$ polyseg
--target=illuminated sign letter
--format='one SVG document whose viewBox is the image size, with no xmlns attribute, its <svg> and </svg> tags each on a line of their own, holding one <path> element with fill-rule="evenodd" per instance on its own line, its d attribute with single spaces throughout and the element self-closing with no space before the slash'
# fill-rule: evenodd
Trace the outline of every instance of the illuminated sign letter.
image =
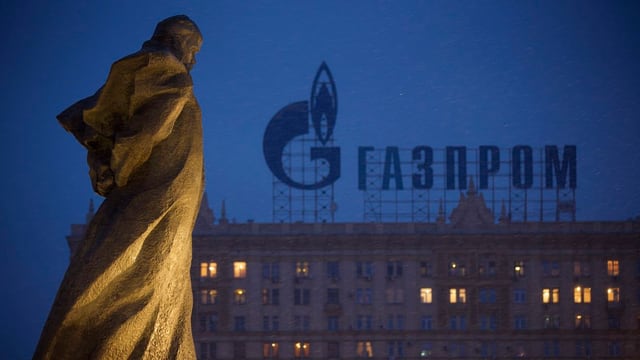
<svg viewBox="0 0 640 360">
<path fill-rule="evenodd" d="M 479 146 L 479 189 L 488 189 L 488 179 L 489 175 L 495 175 L 498 171 L 500 166 L 499 149 L 497 146 Z M 491 161 L 489 163 L 489 153 Z"/>
<path fill-rule="evenodd" d="M 557 187 L 560 188 L 565 188 L 567 175 L 569 176 L 569 188 L 576 189 L 576 145 L 566 145 L 564 148 L 562 164 L 560 164 L 558 153 L 558 147 L 547 145 L 545 148 L 545 184 L 546 188 L 553 188 L 553 175 L 555 172 Z"/>
<path fill-rule="evenodd" d="M 512 150 L 512 183 L 514 187 L 521 189 L 526 189 L 531 188 L 533 181 L 533 168 L 532 149 L 530 146 L 522 145 L 517 145 Z"/>
<path fill-rule="evenodd" d="M 367 162 L 366 160 L 367 152 L 374 150 L 374 147 L 368 146 L 362 146 L 358 148 L 358 190 L 366 190 L 367 170 L 366 166 Z"/>
<path fill-rule="evenodd" d="M 394 146 L 390 146 L 386 148 L 385 154 L 385 158 L 383 174 L 382 190 L 389 190 L 389 184 L 392 177 L 394 178 L 395 182 L 395 189 L 399 190 L 403 190 L 403 184 L 402 177 L 400 160 L 399 155 L 399 148 Z M 393 165 L 393 173 L 390 171 Z"/>
<path fill-rule="evenodd" d="M 412 185 L 414 189 L 431 189 L 433 185 L 433 170 L 431 166 L 433 162 L 433 152 L 431 147 L 427 146 L 418 146 L 412 149 L 412 160 L 416 162 L 418 172 L 414 173 L 412 176 Z"/>
<path fill-rule="evenodd" d="M 458 152 L 458 189 L 467 189 L 466 170 L 466 147 L 462 146 L 446 146 L 446 175 L 447 189 L 455 189 L 455 153 Z"/>
</svg>

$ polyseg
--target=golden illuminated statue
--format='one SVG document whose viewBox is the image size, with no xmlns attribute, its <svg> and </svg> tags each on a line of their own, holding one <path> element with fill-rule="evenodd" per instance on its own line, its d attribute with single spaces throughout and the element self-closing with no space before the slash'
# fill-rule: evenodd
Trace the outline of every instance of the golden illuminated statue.
<svg viewBox="0 0 640 360">
<path fill-rule="evenodd" d="M 91 179 L 95 190 L 106 198 L 89 224 L 85 237 L 73 257 L 58 292 L 34 355 L 34 359 L 195 359 L 191 327 L 192 296 L 190 273 L 192 245 L 191 236 L 203 191 L 203 160 L 201 114 L 193 92 L 189 71 L 195 62 L 195 54 L 201 46 L 202 38 L 197 26 L 187 16 L 174 16 L 159 23 L 151 39 L 144 44 L 141 50 L 114 63 L 105 84 L 96 94 L 73 105 L 58 116 L 59 122 L 87 148 Z"/>
</svg>

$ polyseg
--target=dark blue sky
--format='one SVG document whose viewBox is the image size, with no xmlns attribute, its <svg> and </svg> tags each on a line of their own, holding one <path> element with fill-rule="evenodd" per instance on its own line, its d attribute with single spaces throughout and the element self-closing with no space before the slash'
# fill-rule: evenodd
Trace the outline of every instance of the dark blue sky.
<svg viewBox="0 0 640 360">
<path fill-rule="evenodd" d="M 0 4 L 4 54 L 0 71 L 3 117 L 0 127 L 3 166 L 0 234 L 4 247 L 2 262 L 5 278 L 0 339 L 4 342 L 3 357 L 21 359 L 30 357 L 69 259 L 65 238 L 71 223 L 83 222 L 89 199 L 100 200 L 91 192 L 83 148 L 56 123 L 55 115 L 78 99 L 92 94 L 105 81 L 111 62 L 140 48 L 159 20 L 181 12 L 198 22 L 205 39 L 193 76 L 204 119 L 208 198 L 217 209 L 224 198 L 231 218 L 271 221 L 271 176 L 262 156 L 262 134 L 271 116 L 286 103 L 307 99 L 315 71 L 326 60 L 338 85 L 339 107 L 335 136 L 343 153 L 343 176 L 336 185 L 339 221 L 362 221 L 362 194 L 356 190 L 358 145 L 411 147 L 424 144 L 439 148 L 449 145 L 477 146 L 487 144 L 508 148 L 519 144 L 535 146 L 575 144 L 578 150 L 577 220 L 621 220 L 640 215 L 640 156 L 638 150 L 640 131 L 640 10 L 637 2 L 577 1 L 512 2 L 390 1 L 290 1 L 256 2 L 234 1 L 151 1 L 99 1 L 11 1 Z"/>
</svg>

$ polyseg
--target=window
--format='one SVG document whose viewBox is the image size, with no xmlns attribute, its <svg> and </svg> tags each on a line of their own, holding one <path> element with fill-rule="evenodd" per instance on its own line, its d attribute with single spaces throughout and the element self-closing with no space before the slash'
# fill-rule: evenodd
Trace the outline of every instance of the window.
<svg viewBox="0 0 640 360">
<path fill-rule="evenodd" d="M 619 261 L 617 260 L 607 260 L 607 272 L 608 276 L 619 276 Z"/>
<path fill-rule="evenodd" d="M 277 288 L 273 288 L 271 289 L 267 288 L 263 288 L 262 291 L 262 304 L 265 305 L 278 305 L 279 303 L 279 289 Z"/>
<path fill-rule="evenodd" d="M 404 328 L 405 319 L 403 315 L 388 315 L 387 320 L 387 327 L 385 327 L 389 330 L 403 330 Z"/>
<path fill-rule="evenodd" d="M 608 355 L 617 357 L 621 355 L 621 346 L 619 342 L 617 341 L 610 341 L 607 346 L 608 350 Z"/>
<path fill-rule="evenodd" d="M 362 358 L 372 358 L 373 356 L 373 352 L 372 343 L 369 341 L 358 341 L 356 345 L 356 353 L 357 357 Z"/>
<path fill-rule="evenodd" d="M 494 277 L 496 274 L 496 263 L 494 260 L 490 260 L 482 263 L 478 266 L 478 275 L 488 277 Z"/>
<path fill-rule="evenodd" d="M 514 289 L 513 292 L 513 299 L 514 303 L 516 303 L 521 304 L 526 302 L 526 290 L 524 289 Z"/>
<path fill-rule="evenodd" d="M 495 303 L 496 301 L 496 291 L 495 289 L 491 289 L 483 288 L 485 289 L 480 289 L 479 294 L 479 302 L 482 303 Z"/>
<path fill-rule="evenodd" d="M 427 304 L 431 304 L 433 300 L 433 295 L 432 288 L 421 288 L 420 291 L 420 303 Z"/>
<path fill-rule="evenodd" d="M 389 341 L 387 344 L 388 354 L 388 358 L 391 359 L 402 358 L 405 356 L 404 349 L 404 343 L 401 341 Z"/>
<path fill-rule="evenodd" d="M 574 276 L 579 277 L 589 277 L 590 275 L 590 269 L 589 262 L 585 261 L 574 261 L 573 266 L 573 272 Z"/>
<path fill-rule="evenodd" d="M 206 318 L 207 323 L 206 327 L 209 332 L 216 332 L 218 329 L 218 318 L 217 314 L 209 314 Z"/>
<path fill-rule="evenodd" d="M 245 325 L 245 317 L 243 316 L 235 316 L 234 319 L 234 331 L 238 332 L 242 332 L 246 330 Z"/>
<path fill-rule="evenodd" d="M 518 330 L 522 330 L 527 329 L 527 319 L 526 315 L 516 315 L 514 318 L 514 329 Z"/>
<path fill-rule="evenodd" d="M 299 331 L 309 331 L 310 329 L 310 316 L 308 315 L 295 315 L 293 324 L 294 330 Z"/>
<path fill-rule="evenodd" d="M 294 304 L 297 305 L 309 305 L 310 303 L 310 289 L 304 288 L 305 289 L 300 288 L 296 288 L 295 290 L 294 288 Z"/>
<path fill-rule="evenodd" d="M 543 352 L 545 357 L 547 358 L 552 357 L 556 357 L 560 355 L 560 348 L 558 340 L 555 340 L 551 341 L 545 341 L 543 344 L 544 347 Z"/>
<path fill-rule="evenodd" d="M 356 290 L 356 303 L 361 304 L 372 304 L 372 289 L 370 288 L 359 288 L 357 289 Z"/>
<path fill-rule="evenodd" d="M 200 265 L 200 277 L 203 278 L 215 278 L 217 275 L 217 263 L 215 262 L 201 262 Z"/>
<path fill-rule="evenodd" d="M 340 303 L 339 298 L 339 289 L 337 288 L 328 288 L 327 291 L 327 304 L 338 304 Z"/>
<path fill-rule="evenodd" d="M 433 275 L 433 268 L 431 262 L 427 261 L 423 261 L 421 262 L 420 263 L 420 276 L 423 277 L 432 277 Z"/>
<path fill-rule="evenodd" d="M 337 280 L 340 278 L 339 263 L 340 262 L 334 261 L 330 261 L 328 262 L 327 263 L 327 277 L 332 280 Z"/>
<path fill-rule="evenodd" d="M 401 261 L 388 261 L 387 264 L 387 278 L 390 279 L 401 277 L 403 273 L 403 265 Z"/>
<path fill-rule="evenodd" d="M 608 328 L 611 329 L 620 329 L 621 323 L 620 317 L 618 315 L 614 314 L 608 314 Z"/>
<path fill-rule="evenodd" d="M 524 261 L 516 261 L 514 264 L 513 268 L 514 276 L 517 278 L 526 276 L 525 275 L 525 268 Z"/>
<path fill-rule="evenodd" d="M 401 288 L 389 288 L 385 290 L 386 298 L 387 303 L 392 304 L 400 304 L 404 302 L 404 290 Z"/>
<path fill-rule="evenodd" d="M 576 356 L 579 357 L 583 357 L 590 358 L 592 355 L 592 348 L 590 340 L 577 340 L 576 343 Z"/>
<path fill-rule="evenodd" d="M 449 299 L 450 303 L 466 303 L 466 289 L 462 288 L 458 289 L 454 288 L 450 288 L 449 291 Z"/>
<path fill-rule="evenodd" d="M 296 342 L 294 345 L 294 357 L 297 358 L 309 358 L 310 356 L 310 343 L 306 342 Z"/>
<path fill-rule="evenodd" d="M 200 303 L 205 305 L 210 304 L 216 304 L 217 302 L 217 290 L 215 289 L 201 289 L 200 292 Z"/>
<path fill-rule="evenodd" d="M 198 359 L 216 359 L 217 357 L 217 347 L 215 342 L 202 342 L 200 343 L 199 344 Z"/>
<path fill-rule="evenodd" d="M 421 329 L 424 330 L 432 330 L 433 328 L 433 320 L 431 315 L 425 315 L 421 317 Z"/>
<path fill-rule="evenodd" d="M 574 318 L 575 320 L 575 328 L 578 329 L 591 329 L 591 317 L 592 316 L 583 314 L 577 313 Z"/>
<path fill-rule="evenodd" d="M 494 341 L 482 341 L 480 345 L 480 356 L 484 358 L 488 358 L 495 359 L 497 356 L 497 343 Z"/>
<path fill-rule="evenodd" d="M 559 288 L 544 288 L 542 291 L 542 302 L 546 304 L 549 303 L 559 303 Z"/>
<path fill-rule="evenodd" d="M 358 315 L 356 319 L 356 329 L 359 330 L 372 330 L 373 328 L 373 319 L 371 315 Z"/>
<path fill-rule="evenodd" d="M 246 347 L 244 342 L 234 342 L 233 345 L 233 358 L 236 359 L 245 359 L 246 357 Z"/>
<path fill-rule="evenodd" d="M 263 331 L 278 331 L 279 329 L 279 317 L 277 316 L 263 316 Z"/>
<path fill-rule="evenodd" d="M 574 287 L 574 303 L 590 303 L 591 301 L 591 288 L 587 287 L 582 287 L 578 285 L 578 286 Z"/>
<path fill-rule="evenodd" d="M 551 315 L 552 314 L 545 314 L 543 318 L 543 327 L 546 329 L 556 329 L 560 327 L 560 316 L 555 314 Z"/>
<path fill-rule="evenodd" d="M 497 329 L 497 319 L 496 315 L 492 314 L 490 315 L 480 315 L 479 320 L 479 326 L 481 330 L 485 330 L 494 331 Z"/>
<path fill-rule="evenodd" d="M 449 321 L 450 325 L 449 328 L 452 330 L 466 330 L 466 316 L 464 315 L 459 315 L 457 316 L 451 316 Z"/>
<path fill-rule="evenodd" d="M 327 319 L 327 330 L 332 332 L 340 330 L 339 329 L 339 318 L 336 316 L 328 316 Z"/>
<path fill-rule="evenodd" d="M 263 358 L 270 359 L 278 358 L 279 343 L 275 342 L 271 342 L 269 343 L 263 343 Z"/>
<path fill-rule="evenodd" d="M 421 358 L 429 358 L 432 354 L 433 353 L 432 348 L 432 344 L 430 343 L 423 343 L 420 350 L 420 354 L 419 352 Z"/>
<path fill-rule="evenodd" d="M 246 295 L 246 290 L 244 289 L 235 289 L 234 292 L 234 303 L 240 305 L 246 304 L 247 300 Z"/>
<path fill-rule="evenodd" d="M 549 277 L 549 276 L 554 277 L 558 277 L 560 274 L 560 266 L 559 262 L 555 261 L 543 261 L 542 264 L 543 271 L 543 275 Z"/>
<path fill-rule="evenodd" d="M 327 354 L 329 358 L 340 358 L 340 347 L 338 342 L 328 342 L 327 345 Z"/>
<path fill-rule="evenodd" d="M 620 289 L 616 287 L 612 287 L 607 289 L 607 300 L 609 304 L 615 304 L 620 303 Z"/>
<path fill-rule="evenodd" d="M 280 268 L 279 263 L 275 262 L 270 262 L 272 263 L 263 263 L 262 266 L 262 276 L 264 280 L 269 280 L 275 283 L 279 282 L 280 280 Z"/>
<path fill-rule="evenodd" d="M 237 279 L 246 277 L 247 265 L 247 263 L 243 261 L 237 261 L 233 262 L 233 277 Z"/>
<path fill-rule="evenodd" d="M 295 262 L 295 276 L 298 278 L 308 278 L 310 275 L 310 266 L 309 262 L 305 261 Z"/>
<path fill-rule="evenodd" d="M 466 266 L 456 261 L 451 261 L 449 264 L 449 276 L 453 276 L 460 277 L 466 276 Z"/>
<path fill-rule="evenodd" d="M 372 278 L 374 274 L 374 270 L 373 263 L 371 262 L 357 262 L 356 265 L 356 276 L 362 278 L 368 279 L 368 280 L 372 279 Z"/>
</svg>

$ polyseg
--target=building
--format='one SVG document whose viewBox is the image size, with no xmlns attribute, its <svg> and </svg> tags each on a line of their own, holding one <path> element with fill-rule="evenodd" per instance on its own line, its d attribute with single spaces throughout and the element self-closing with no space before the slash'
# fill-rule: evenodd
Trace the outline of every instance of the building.
<svg viewBox="0 0 640 360">
<path fill-rule="evenodd" d="M 446 222 L 441 216 L 436 223 L 229 223 L 223 211 L 216 222 L 205 200 L 194 232 L 192 278 L 194 294 L 193 331 L 199 359 L 351 359 L 362 358 L 385 359 L 519 359 L 637 359 L 640 355 L 640 221 L 608 222 L 556 222 L 510 223 L 504 212 L 496 225 L 488 214 L 482 196 L 471 187 Z M 69 244 L 82 233 L 82 226 L 77 226 Z"/>
</svg>

